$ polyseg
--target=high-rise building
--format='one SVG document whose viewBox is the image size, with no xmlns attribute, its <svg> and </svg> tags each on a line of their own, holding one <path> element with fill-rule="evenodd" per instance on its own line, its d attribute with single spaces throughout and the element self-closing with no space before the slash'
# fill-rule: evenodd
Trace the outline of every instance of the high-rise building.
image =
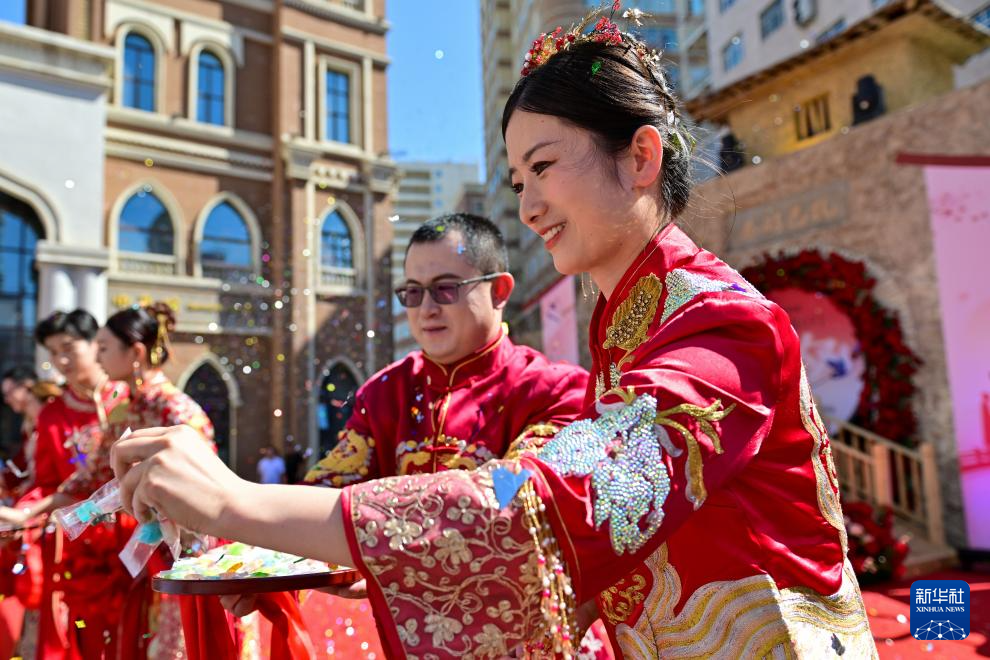
<svg viewBox="0 0 990 660">
<path fill-rule="evenodd" d="M 711 88 L 717 90 L 829 40 L 889 4 L 891 0 L 797 0 L 705 0 L 707 4 L 707 29 L 710 47 Z M 990 4 L 985 0 L 945 0 L 942 4 L 961 15 L 990 25 Z"/>
<path fill-rule="evenodd" d="M 466 163 L 436 162 L 402 162 L 400 168 L 400 180 L 394 202 L 394 215 L 390 216 L 393 232 L 390 287 L 404 280 L 403 266 L 405 251 L 413 232 L 424 222 L 439 215 L 458 211 L 468 187 L 478 185 L 478 165 Z M 393 359 L 399 359 L 418 347 L 410 334 L 405 312 L 394 295 L 390 295 L 393 327 Z"/>
<path fill-rule="evenodd" d="M 566 29 L 593 8 L 606 3 L 596 0 L 481 0 L 482 54 L 486 158 L 485 163 L 486 193 L 489 215 L 505 233 L 509 241 L 512 270 L 518 281 L 508 315 L 513 334 L 520 341 L 538 347 L 542 347 L 539 298 L 554 287 L 560 276 L 556 271 L 540 237 L 519 224 L 517 200 L 507 184 L 508 168 L 501 131 L 501 116 L 504 105 L 519 75 L 525 52 L 538 35 L 559 25 Z M 629 29 L 663 53 L 666 72 L 681 95 L 692 96 L 704 90 L 709 83 L 707 37 L 702 0 L 643 0 L 634 4 L 649 15 L 641 27 L 627 26 L 621 17 L 616 18 L 623 29 Z M 583 338 L 586 328 L 583 317 L 579 314 L 578 329 Z M 586 342 L 579 341 L 583 351 Z"/>
<path fill-rule="evenodd" d="M 391 203 L 396 167 L 387 157 L 385 0 L 72 0 L 27 0 L 27 26 L 5 28 L 0 96 L 17 99 L 17 108 L 4 104 L 0 143 L 0 208 L 30 234 L 31 241 L 2 234 L 0 251 L 18 253 L 25 282 L 37 266 L 40 286 L 19 291 L 29 312 L 18 331 L 27 337 L 38 316 L 83 305 L 101 318 L 132 305 L 163 299 L 175 309 L 178 321 L 166 374 L 204 405 L 216 425 L 222 456 L 247 475 L 261 445 L 307 445 L 314 450 L 332 445 L 349 412 L 350 394 L 362 380 L 391 359 L 390 267 Z M 65 126 L 81 134 L 63 140 Z"/>
</svg>

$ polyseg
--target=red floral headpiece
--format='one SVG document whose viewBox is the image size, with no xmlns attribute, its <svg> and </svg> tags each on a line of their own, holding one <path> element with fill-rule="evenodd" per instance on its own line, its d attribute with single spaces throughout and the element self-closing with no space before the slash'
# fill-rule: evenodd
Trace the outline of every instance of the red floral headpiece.
<svg viewBox="0 0 990 660">
<path fill-rule="evenodd" d="M 594 9 L 579 22 L 575 24 L 566 32 L 559 25 L 552 33 L 543 33 L 534 41 L 526 55 L 521 75 L 525 76 L 557 54 L 568 49 L 574 43 L 588 41 L 610 45 L 618 45 L 624 41 L 618 26 L 612 19 L 621 6 L 621 0 L 613 0 L 609 16 L 604 16 L 605 6 Z M 659 53 L 639 47 L 636 53 L 647 65 L 659 59 Z M 637 26 L 642 25 L 641 19 L 646 16 L 639 8 L 624 11 L 622 17 L 634 21 Z M 585 33 L 585 29 L 597 18 L 592 31 Z M 593 69 L 593 73 L 597 73 L 597 69 Z M 601 63 L 596 63 L 599 69 Z"/>
</svg>

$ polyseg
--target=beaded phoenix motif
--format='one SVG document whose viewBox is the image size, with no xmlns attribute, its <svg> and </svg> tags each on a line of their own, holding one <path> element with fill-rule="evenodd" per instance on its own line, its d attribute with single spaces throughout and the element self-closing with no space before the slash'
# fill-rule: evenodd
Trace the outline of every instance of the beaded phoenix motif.
<svg viewBox="0 0 990 660">
<path fill-rule="evenodd" d="M 611 543 L 617 554 L 637 551 L 659 528 L 664 516 L 662 507 L 670 491 L 670 481 L 660 444 L 670 446 L 666 430 L 655 424 L 657 400 L 644 393 L 627 404 L 616 404 L 603 408 L 601 416 L 594 421 L 585 419 L 571 424 L 558 433 L 538 454 L 539 459 L 559 473 L 569 476 L 590 476 L 594 494 L 593 516 L 596 528 L 609 521 Z"/>
</svg>

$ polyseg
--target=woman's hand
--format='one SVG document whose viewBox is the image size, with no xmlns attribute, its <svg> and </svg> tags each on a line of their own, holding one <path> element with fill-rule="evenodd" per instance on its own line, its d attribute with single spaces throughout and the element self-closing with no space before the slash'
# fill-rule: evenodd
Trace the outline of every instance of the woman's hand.
<svg viewBox="0 0 990 660">
<path fill-rule="evenodd" d="M 22 509 L 3 506 L 5 507 L 0 507 L 0 522 L 15 525 L 22 525 L 26 523 L 28 519 L 27 513 Z"/>
<path fill-rule="evenodd" d="M 139 430 L 116 442 L 111 449 L 111 459 L 114 471 L 120 483 L 121 499 L 125 509 L 141 521 L 149 521 L 159 514 L 185 529 L 340 565 L 353 565 L 354 561 L 347 542 L 341 501 L 342 491 L 331 488 L 272 484 L 264 485 L 244 481 L 229 470 L 197 432 L 186 426 Z"/>
<path fill-rule="evenodd" d="M 245 484 L 216 455 L 210 445 L 191 427 L 181 425 L 167 428 L 149 428 L 136 431 L 114 444 L 111 450 L 112 465 L 120 483 L 121 501 L 127 511 L 143 522 L 152 521 L 157 512 L 184 528 L 218 536 L 217 525 Z"/>
</svg>

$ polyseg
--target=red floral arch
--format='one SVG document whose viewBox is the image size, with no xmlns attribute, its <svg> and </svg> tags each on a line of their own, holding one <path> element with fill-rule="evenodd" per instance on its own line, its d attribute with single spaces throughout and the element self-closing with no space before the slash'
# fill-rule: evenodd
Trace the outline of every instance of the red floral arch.
<svg viewBox="0 0 990 660">
<path fill-rule="evenodd" d="M 912 379 L 922 361 L 906 344 L 897 314 L 878 303 L 873 292 L 877 280 L 869 276 L 863 263 L 849 260 L 834 253 L 825 256 L 816 250 L 805 250 L 795 255 L 766 255 L 763 262 L 743 270 L 741 274 L 764 294 L 777 289 L 792 287 L 815 293 L 823 293 L 847 315 L 853 325 L 865 359 L 864 387 L 852 422 L 897 442 L 912 446 L 917 422 L 912 406 L 915 389 Z"/>
</svg>

